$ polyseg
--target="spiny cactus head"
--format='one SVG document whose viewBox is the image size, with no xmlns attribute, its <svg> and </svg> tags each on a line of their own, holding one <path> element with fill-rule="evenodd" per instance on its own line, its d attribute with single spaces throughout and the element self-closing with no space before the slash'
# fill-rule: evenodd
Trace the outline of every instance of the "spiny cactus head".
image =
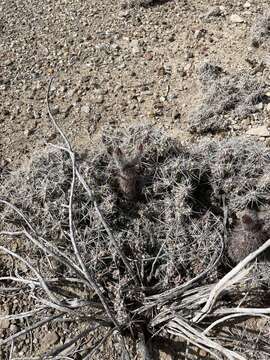
<svg viewBox="0 0 270 360">
<path fill-rule="evenodd" d="M 244 230 L 249 231 L 256 231 L 260 230 L 260 223 L 257 214 L 258 213 L 254 210 L 245 210 L 241 215 L 241 222 L 244 229 Z"/>
</svg>

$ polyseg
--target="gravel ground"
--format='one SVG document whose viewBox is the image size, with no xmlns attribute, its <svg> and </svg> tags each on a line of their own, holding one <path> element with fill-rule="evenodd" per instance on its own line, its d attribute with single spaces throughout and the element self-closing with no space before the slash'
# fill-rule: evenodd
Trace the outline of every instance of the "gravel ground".
<svg viewBox="0 0 270 360">
<path fill-rule="evenodd" d="M 12 166 L 25 159 L 55 136 L 48 123 L 45 101 L 48 82 L 51 75 L 55 73 L 54 111 L 68 135 L 78 149 L 87 148 L 100 124 L 151 121 L 174 132 L 176 136 L 189 139 L 190 135 L 186 130 L 186 120 L 191 111 L 202 98 L 196 69 L 202 62 L 209 61 L 217 64 L 230 73 L 253 72 L 256 78 L 264 77 L 269 83 L 269 64 L 259 66 L 267 53 L 267 47 L 263 44 L 257 50 L 251 46 L 250 29 L 256 16 L 268 10 L 267 1 L 256 1 L 241 3 L 232 0 L 229 5 L 217 6 L 215 2 L 181 1 L 154 1 L 151 6 L 123 7 L 122 2 L 102 1 L 45 1 L 41 4 L 34 0 L 25 1 L 2 0 L 1 5 L 0 21 L 1 35 L 1 65 L 0 82 L 1 90 L 0 119 L 2 130 L 0 145 L 2 162 L 10 162 Z M 262 122 L 268 113 L 263 109 L 255 121 Z M 236 23 L 232 15 L 241 17 Z"/>
<path fill-rule="evenodd" d="M 93 144 L 102 127 L 108 125 L 116 126 L 147 121 L 166 130 L 172 135 L 184 142 L 195 141 L 203 135 L 190 133 L 188 121 L 193 110 L 201 103 L 203 95 L 197 71 L 203 62 L 216 64 L 229 74 L 244 73 L 270 87 L 269 41 L 262 42 L 259 47 L 252 46 L 252 29 L 256 17 L 270 11 L 269 2 L 261 0 L 219 2 L 215 1 L 181 0 L 177 1 L 161 0 L 143 4 L 130 2 L 106 0 L 101 1 L 91 0 L 46 0 L 41 2 L 36 0 L 2 0 L 0 4 L 0 122 L 1 126 L 0 147 L 0 172 L 5 167 L 13 169 L 29 159 L 33 153 L 43 148 L 47 142 L 55 142 L 56 135 L 47 119 L 46 96 L 49 79 L 55 74 L 52 97 L 53 113 L 77 151 L 82 152 Z M 221 138 L 247 133 L 270 145 L 269 119 L 270 107 L 270 92 L 266 92 L 266 98 L 258 102 L 256 113 L 238 121 L 233 120 L 230 127 L 215 134 L 207 134 L 202 136 Z M 63 341 L 63 336 L 72 330 L 65 324 L 63 329 L 52 329 L 50 334 L 47 328 L 32 334 L 33 338 L 24 338 L 14 349 L 21 357 L 26 356 L 30 343 L 35 350 L 40 349 L 42 343 L 53 344 Z M 27 300 L 15 303 L 12 298 L 0 297 L 0 313 L 13 313 L 29 307 Z M 20 324 L 12 322 L 0 322 L 0 337 L 5 337 L 7 333 L 17 331 Z M 171 359 L 170 355 L 162 354 L 160 359 Z M 112 358 L 108 349 L 103 358 Z M 9 359 L 3 351 L 1 359 Z M 44 334 L 50 338 L 45 340 Z"/>
</svg>

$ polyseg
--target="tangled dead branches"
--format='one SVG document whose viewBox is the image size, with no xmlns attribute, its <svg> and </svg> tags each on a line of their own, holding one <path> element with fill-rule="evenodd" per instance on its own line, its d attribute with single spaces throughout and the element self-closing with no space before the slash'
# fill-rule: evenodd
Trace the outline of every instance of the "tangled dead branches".
<svg viewBox="0 0 270 360">
<path fill-rule="evenodd" d="M 262 206 L 268 211 L 270 178 L 269 173 L 270 158 L 268 150 L 262 145 L 241 139 L 219 142 L 202 142 L 187 149 L 162 132 L 149 126 L 135 126 L 125 129 L 105 129 L 99 143 L 83 156 L 75 155 L 67 139 L 49 112 L 52 121 L 62 138 L 64 146 L 49 146 L 44 153 L 36 155 L 28 166 L 6 175 L 0 187 L 1 233 L 5 245 L 0 248 L 2 253 L 17 260 L 18 264 L 8 272 L 3 268 L 1 278 L 7 289 L 19 283 L 33 300 L 34 304 L 30 312 L 12 316 L 16 318 L 31 317 L 38 320 L 22 330 L 0 341 L 4 345 L 51 321 L 83 322 L 86 326 L 68 342 L 42 354 L 41 358 L 55 358 L 65 350 L 100 327 L 109 329 L 103 338 L 85 353 L 83 359 L 89 359 L 111 335 L 117 334 L 122 353 L 130 357 L 126 342 L 126 335 L 139 339 L 143 346 L 145 360 L 150 358 L 149 339 L 157 333 L 165 338 L 170 334 L 178 335 L 187 342 L 207 351 L 215 358 L 245 359 L 240 353 L 226 347 L 218 337 L 215 341 L 207 336 L 209 331 L 227 319 L 220 317 L 227 312 L 233 317 L 240 316 L 239 311 L 235 309 L 239 300 L 238 282 L 250 283 L 250 270 L 245 267 L 269 246 L 269 240 L 228 273 L 226 255 L 226 233 L 233 228 L 233 217 L 240 210 Z M 113 158 L 113 153 L 119 146 L 129 158 L 138 144 L 144 144 L 138 171 L 141 187 L 137 199 L 125 197 L 117 180 L 118 170 Z M 241 317 L 256 314 L 267 315 L 270 309 L 242 307 Z M 252 305 L 249 289 L 244 297 L 246 306 Z M 225 292 L 233 298 L 226 306 L 222 297 Z M 204 320 L 211 314 L 211 324 Z M 14 240 L 18 246 L 12 251 Z M 197 326 L 197 322 L 202 322 L 202 329 Z"/>
</svg>

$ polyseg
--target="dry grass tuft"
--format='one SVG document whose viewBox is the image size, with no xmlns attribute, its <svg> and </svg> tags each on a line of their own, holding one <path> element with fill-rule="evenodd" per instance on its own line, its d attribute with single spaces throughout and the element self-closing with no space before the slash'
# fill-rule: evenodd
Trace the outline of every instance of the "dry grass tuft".
<svg viewBox="0 0 270 360">
<path fill-rule="evenodd" d="M 233 120 L 240 120 L 258 111 L 257 104 L 262 101 L 266 89 L 264 85 L 257 82 L 257 80 L 245 74 L 240 73 L 235 75 L 225 74 L 220 67 L 207 63 L 202 65 L 199 71 L 199 78 L 201 83 L 203 96 L 201 102 L 189 116 L 189 127 L 191 132 L 200 133 L 215 132 L 227 130 Z"/>
</svg>

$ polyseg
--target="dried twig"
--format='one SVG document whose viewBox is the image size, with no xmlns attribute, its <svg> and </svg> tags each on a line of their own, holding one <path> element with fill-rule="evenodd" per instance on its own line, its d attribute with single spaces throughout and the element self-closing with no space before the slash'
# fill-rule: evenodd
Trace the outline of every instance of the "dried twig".
<svg viewBox="0 0 270 360">
<path fill-rule="evenodd" d="M 86 328 L 77 335 L 70 340 L 66 342 L 62 345 L 57 346 L 57 347 L 50 351 L 42 355 L 41 359 L 47 359 L 51 358 L 54 359 L 55 357 L 56 356 L 60 354 L 71 346 L 82 338 L 89 334 L 90 332 L 94 331 L 100 327 L 100 325 L 94 325 L 96 326 L 91 325 Z"/>
<path fill-rule="evenodd" d="M 239 313 L 233 313 L 217 320 L 210 324 L 203 332 L 203 334 L 206 334 L 215 327 L 220 324 L 223 323 L 228 320 L 240 317 L 246 317 L 244 316 L 252 317 L 250 316 L 255 317 L 255 316 L 264 317 L 270 319 L 270 317 L 266 315 L 263 312 L 264 309 L 253 309 L 256 310 L 260 310 L 260 312 L 252 311 L 247 311 Z M 265 312 L 270 314 L 270 309 L 266 309 L 264 310 L 269 310 Z"/>
<path fill-rule="evenodd" d="M 224 355 L 229 360 L 239 359 L 237 360 L 245 360 L 245 358 L 239 354 L 233 351 L 227 349 L 216 342 L 212 340 L 207 337 L 202 333 L 188 324 L 184 319 L 178 316 L 169 321 L 166 327 L 167 331 L 172 334 L 183 337 L 185 339 L 196 346 L 204 350 L 219 360 L 222 360 Z"/>
<path fill-rule="evenodd" d="M 39 281 L 39 283 L 41 287 L 52 301 L 57 304 L 59 304 L 59 300 L 58 299 L 52 292 L 47 285 L 45 281 L 41 275 L 28 261 L 24 259 L 19 255 L 12 251 L 8 249 L 3 246 L 0 246 L 0 250 L 16 258 L 22 262 L 35 274 Z"/>
<path fill-rule="evenodd" d="M 47 93 L 47 104 L 49 116 L 53 124 L 65 142 L 66 148 L 63 149 L 68 152 L 70 156 L 72 163 L 72 178 L 70 194 L 69 205 L 69 216 L 70 236 L 75 253 L 76 256 L 85 274 L 87 279 L 99 297 L 107 313 L 113 321 L 118 329 L 120 329 L 119 325 L 115 317 L 108 306 L 106 301 L 101 292 L 99 287 L 93 277 L 86 268 L 81 256 L 79 253 L 77 245 L 74 237 L 72 215 L 72 201 L 74 189 L 75 179 L 76 175 L 84 187 L 91 200 L 93 200 L 93 194 L 89 187 L 79 172 L 76 168 L 75 161 L 75 156 L 68 140 L 63 132 L 57 124 L 51 112 L 49 98 L 51 86 L 53 78 L 53 76 L 50 80 Z M 95 207 L 104 227 L 117 250 L 120 250 L 117 243 L 103 217 L 95 201 Z M 129 271 L 133 276 L 131 268 L 126 258 L 121 251 L 120 251 L 120 255 L 124 263 Z"/>
<path fill-rule="evenodd" d="M 81 359 L 83 360 L 87 360 L 91 359 L 94 354 L 111 335 L 115 329 L 110 329 L 103 337 L 100 341 L 98 341 L 94 347 L 90 349 L 87 350 L 86 355 Z"/>
<path fill-rule="evenodd" d="M 62 149 L 68 152 L 71 158 L 73 167 L 73 172 L 75 169 L 76 175 L 86 191 L 92 201 L 94 201 L 94 206 L 101 221 L 109 237 L 122 259 L 125 265 L 132 276 L 132 278 L 137 279 L 132 272 L 130 265 L 126 257 L 122 252 L 119 247 L 116 240 L 113 235 L 106 222 L 94 198 L 93 193 L 83 178 L 78 170 L 75 165 L 75 156 L 73 152 L 70 144 L 67 138 L 61 129 L 58 125 L 51 112 L 49 98 L 51 86 L 53 80 L 53 76 L 50 80 L 47 93 L 47 105 L 49 116 L 53 124 L 61 136 L 65 143 L 66 147 L 62 147 Z M 74 173 L 73 176 L 74 178 Z"/>
<path fill-rule="evenodd" d="M 119 254 L 128 271 L 132 278 L 136 280 L 136 276 L 134 275 L 131 267 L 127 258 L 120 248 L 115 238 L 112 233 L 103 216 L 96 201 L 95 201 L 93 192 L 91 190 L 81 174 L 80 173 L 77 168 L 75 168 L 76 174 L 77 177 L 80 182 L 84 188 L 90 199 L 93 203 L 96 211 L 99 217 L 102 224 L 108 235 L 110 240 Z M 53 144 L 49 144 L 52 146 L 59 149 L 69 153 L 71 155 L 69 156 L 74 156 L 72 150 Z"/>
<path fill-rule="evenodd" d="M 207 302 L 203 308 L 193 319 L 194 322 L 200 322 L 211 310 L 218 297 L 221 293 L 226 287 L 234 282 L 239 280 L 239 276 L 242 279 L 244 274 L 247 274 L 247 271 L 242 272 L 244 268 L 253 260 L 270 246 L 270 239 L 265 242 L 262 246 L 252 253 L 250 254 L 237 265 L 219 281 L 216 285 L 211 291 Z"/>
<path fill-rule="evenodd" d="M 206 274 L 210 272 L 213 267 L 217 264 L 221 257 L 223 253 L 224 246 L 222 238 L 220 236 L 222 246 L 221 249 L 217 255 L 213 257 L 212 261 L 206 269 L 195 277 L 182 284 L 164 292 L 160 294 L 154 295 L 150 297 L 146 298 L 146 304 L 144 305 L 140 308 L 135 311 L 138 313 L 140 313 L 146 310 L 148 310 L 152 307 L 158 304 L 163 306 L 166 302 L 171 301 L 175 298 L 179 297 L 180 295 L 185 293 L 186 291 L 190 289 L 192 285 L 193 285 L 201 279 L 206 276 Z"/>
<path fill-rule="evenodd" d="M 37 313 L 47 308 L 44 306 L 42 307 L 41 307 L 34 309 L 30 311 L 24 312 L 17 314 L 8 315 L 4 315 L 0 317 L 0 320 L 13 320 L 22 319 L 27 317 L 31 317 Z"/>
<path fill-rule="evenodd" d="M 29 326 L 22 330 L 8 337 L 3 340 L 0 340 L 0 346 L 2 346 L 18 338 L 19 337 L 28 333 L 35 329 L 40 327 L 54 320 L 56 320 L 62 317 L 64 315 L 62 314 L 56 314 L 37 322 L 30 326 Z"/>
</svg>

